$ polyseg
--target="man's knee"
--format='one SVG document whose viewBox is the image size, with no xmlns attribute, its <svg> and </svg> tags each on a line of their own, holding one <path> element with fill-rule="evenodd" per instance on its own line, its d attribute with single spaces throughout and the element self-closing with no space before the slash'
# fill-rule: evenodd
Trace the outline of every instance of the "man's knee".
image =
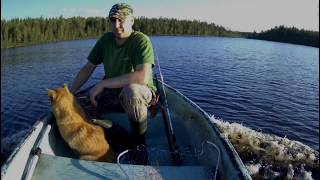
<svg viewBox="0 0 320 180">
<path fill-rule="evenodd" d="M 119 96 L 120 102 L 121 100 L 122 105 L 126 106 L 129 105 L 142 104 L 146 106 L 149 104 L 152 98 L 152 94 L 150 90 L 146 85 L 135 84 L 131 84 L 123 88 Z"/>
<path fill-rule="evenodd" d="M 123 89 L 119 96 L 120 101 L 123 107 L 127 113 L 130 121 L 142 123 L 146 121 L 147 119 L 147 109 L 150 103 L 152 96 L 150 89 L 146 86 L 141 85 L 137 84 L 131 84 Z"/>
</svg>

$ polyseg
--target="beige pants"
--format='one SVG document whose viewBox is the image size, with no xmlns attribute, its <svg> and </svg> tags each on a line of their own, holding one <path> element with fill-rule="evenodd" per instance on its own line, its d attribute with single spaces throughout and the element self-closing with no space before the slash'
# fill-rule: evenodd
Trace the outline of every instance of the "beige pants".
<svg viewBox="0 0 320 180">
<path fill-rule="evenodd" d="M 89 118 L 100 118 L 101 115 L 106 112 L 118 111 L 122 112 L 126 112 L 130 121 L 132 135 L 137 136 L 142 135 L 146 132 L 147 126 L 147 112 L 154 93 L 145 85 L 133 84 L 123 88 L 120 93 L 116 91 L 110 89 L 106 89 L 98 96 L 97 100 L 98 104 L 98 108 L 93 107 L 88 97 L 88 94 L 84 95 L 85 94 L 76 94 L 78 101 L 85 110 Z"/>
<path fill-rule="evenodd" d="M 120 94 L 119 97 L 120 102 L 122 106 L 128 115 L 128 117 L 130 121 L 132 134 L 135 135 L 141 135 L 145 133 L 147 128 L 147 116 L 148 108 L 152 99 L 152 93 L 146 85 L 132 84 L 122 89 Z"/>
</svg>

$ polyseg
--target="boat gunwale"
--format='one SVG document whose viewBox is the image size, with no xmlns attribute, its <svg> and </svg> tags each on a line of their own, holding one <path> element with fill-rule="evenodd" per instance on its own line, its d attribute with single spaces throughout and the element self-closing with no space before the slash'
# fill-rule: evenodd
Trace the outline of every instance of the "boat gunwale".
<svg viewBox="0 0 320 180">
<path fill-rule="evenodd" d="M 42 130 L 40 130 L 36 140 L 35 142 L 35 144 L 38 139 L 40 134 L 41 135 L 43 134 L 41 133 L 49 123 L 52 117 L 51 111 L 41 116 L 32 126 L 28 131 L 23 138 L 14 149 L 7 159 L 3 164 L 1 167 L 1 178 L 3 178 L 5 174 L 6 174 L 9 167 L 13 161 L 16 156 L 17 156 L 21 149 L 28 141 L 41 123 L 43 123 Z M 26 162 L 26 166 L 28 164 L 31 158 L 30 157 L 32 156 L 31 152 L 34 148 L 34 146 L 33 146 L 30 151 L 29 157 L 28 158 Z M 23 175 L 25 170 L 24 169 L 23 172 L 22 177 Z M 25 169 L 27 167 L 23 168 Z"/>
<path fill-rule="evenodd" d="M 33 165 L 37 163 L 38 159 L 35 160 L 35 157 L 39 155 L 37 151 L 40 146 L 41 142 L 43 141 L 44 135 L 44 134 L 48 128 L 48 126 L 52 121 L 53 115 L 50 111 L 46 116 L 44 116 L 42 120 L 38 123 L 43 122 L 43 126 L 42 126 L 36 139 L 32 147 L 28 158 L 22 175 L 22 179 L 30 179 L 28 178 L 30 175 L 30 170 L 34 171 L 34 167 L 31 169 Z M 41 147 L 40 149 L 40 155 L 41 153 Z"/>
</svg>

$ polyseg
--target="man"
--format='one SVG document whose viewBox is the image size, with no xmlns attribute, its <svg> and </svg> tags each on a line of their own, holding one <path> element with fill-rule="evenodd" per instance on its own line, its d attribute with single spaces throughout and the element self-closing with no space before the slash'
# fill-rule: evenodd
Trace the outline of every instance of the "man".
<svg viewBox="0 0 320 180">
<path fill-rule="evenodd" d="M 75 93 L 89 78 L 99 63 L 104 63 L 105 79 L 96 84 L 89 93 L 91 103 L 95 108 L 107 101 L 115 101 L 119 102 L 128 115 L 130 122 L 132 135 L 136 143 L 144 143 L 144 137 L 147 127 L 147 110 L 155 93 L 156 89 L 153 83 L 153 75 L 154 57 L 152 45 L 150 40 L 145 34 L 133 30 L 132 28 L 134 21 L 133 11 L 130 5 L 123 3 L 119 3 L 112 6 L 110 10 L 108 18 L 110 23 L 111 32 L 105 33 L 97 42 L 91 51 L 88 57 L 88 62 L 81 68 L 74 81 L 71 88 L 71 92 Z M 116 94 L 116 98 L 102 98 L 103 94 L 111 93 Z"/>
</svg>

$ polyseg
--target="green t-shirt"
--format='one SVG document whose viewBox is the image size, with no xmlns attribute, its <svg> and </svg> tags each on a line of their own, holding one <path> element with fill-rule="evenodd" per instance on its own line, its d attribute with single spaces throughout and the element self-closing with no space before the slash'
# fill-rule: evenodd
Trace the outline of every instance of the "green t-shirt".
<svg viewBox="0 0 320 180">
<path fill-rule="evenodd" d="M 112 32 L 105 33 L 97 42 L 94 47 L 91 51 L 87 59 L 92 63 L 96 65 L 103 63 L 106 78 L 110 78 L 133 72 L 136 65 L 143 64 L 147 63 L 152 64 L 152 72 L 150 75 L 148 83 L 148 87 L 156 91 L 156 89 L 153 83 L 153 79 L 154 55 L 153 48 L 150 39 L 146 35 L 141 32 L 133 31 L 130 36 L 122 46 L 118 47 L 116 44 L 115 38 Z"/>
</svg>

